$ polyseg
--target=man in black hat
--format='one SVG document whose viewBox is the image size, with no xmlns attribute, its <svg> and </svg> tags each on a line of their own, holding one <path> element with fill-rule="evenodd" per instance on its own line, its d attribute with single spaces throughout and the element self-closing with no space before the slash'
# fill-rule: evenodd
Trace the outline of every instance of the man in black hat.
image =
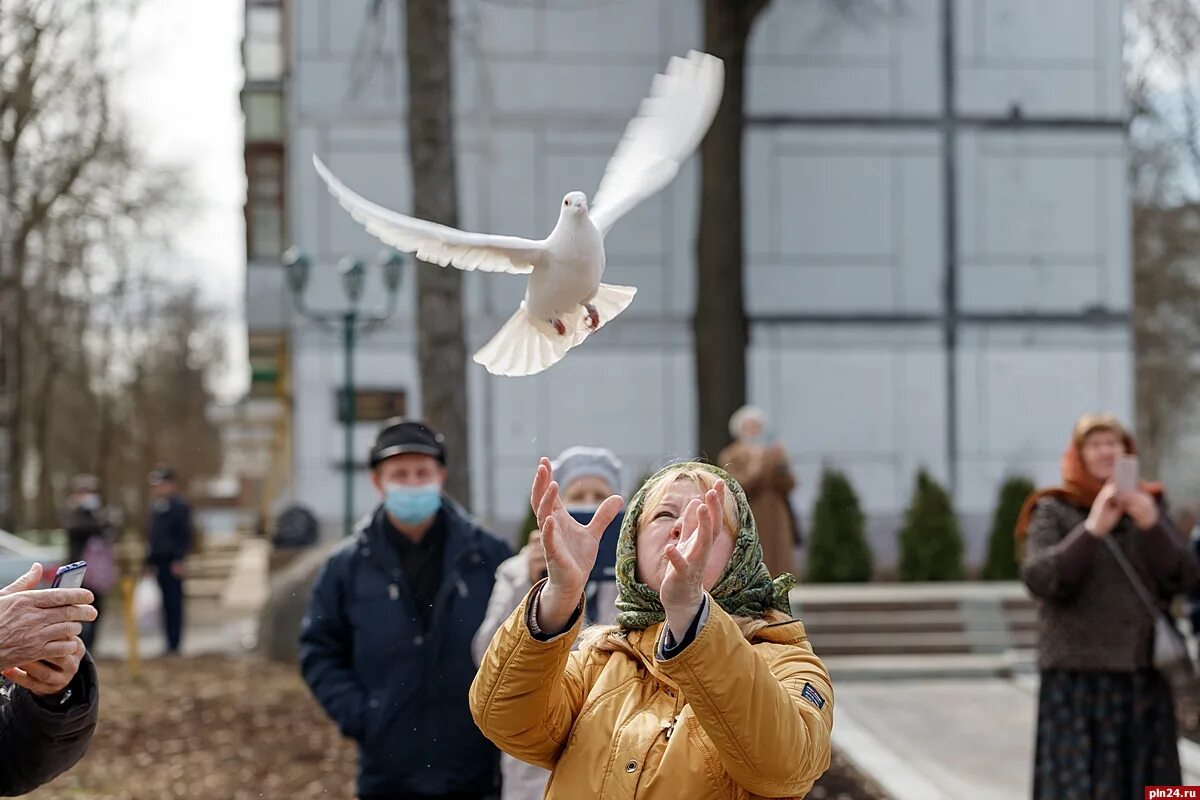
<svg viewBox="0 0 1200 800">
<path fill-rule="evenodd" d="M 191 509 L 180 495 L 174 470 L 160 465 L 150 473 L 149 480 L 153 496 L 149 524 L 149 547 L 147 563 L 155 574 L 162 593 L 164 621 L 168 655 L 177 655 L 180 649 L 183 627 L 183 610 L 184 600 L 183 585 L 185 559 L 191 543 L 192 531 Z"/>
<path fill-rule="evenodd" d="M 334 551 L 316 582 L 300 637 L 301 672 L 316 697 L 344 734 L 359 743 L 358 795 L 363 800 L 483 800 L 494 795 L 499 754 L 474 725 L 468 706 L 468 691 L 476 670 L 471 655 L 471 637 L 483 620 L 498 565 L 512 554 L 508 546 L 478 526 L 458 504 L 444 494 L 446 454 L 441 434 L 418 421 L 396 419 L 384 424 L 370 452 L 371 481 L 382 500 L 372 515 Z"/>
</svg>

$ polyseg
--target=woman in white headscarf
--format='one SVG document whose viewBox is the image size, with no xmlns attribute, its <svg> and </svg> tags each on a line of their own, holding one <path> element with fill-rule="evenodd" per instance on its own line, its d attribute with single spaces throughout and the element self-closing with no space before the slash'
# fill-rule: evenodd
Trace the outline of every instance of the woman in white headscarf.
<svg viewBox="0 0 1200 800">
<path fill-rule="evenodd" d="M 563 489 L 562 500 L 571 515 L 587 523 L 604 500 L 620 491 L 622 465 L 614 453 L 606 448 L 576 446 L 563 451 L 552 463 L 553 472 Z M 524 599 L 534 584 L 546 576 L 546 559 L 539 532 L 534 530 L 525 548 L 500 565 L 484 619 L 472 642 L 472 651 L 476 664 L 480 663 L 495 633 Z M 615 554 L 616 536 L 622 520 L 618 517 L 600 546 L 608 551 L 597 556 L 609 566 L 601 578 L 590 582 L 585 592 L 589 610 L 595 609 L 596 617 L 590 621 L 610 624 L 615 620 L 616 610 Z M 535 800 L 544 796 L 549 772 L 504 754 L 502 758 L 503 800 Z"/>
<path fill-rule="evenodd" d="M 744 406 L 730 418 L 730 433 L 734 441 L 722 451 L 717 464 L 730 473 L 741 485 L 748 497 L 757 525 L 763 552 L 763 560 L 772 576 L 795 572 L 795 548 L 800 544 L 799 529 L 788 496 L 796 485 L 782 443 L 768 441 L 764 414 L 759 408 Z"/>
</svg>

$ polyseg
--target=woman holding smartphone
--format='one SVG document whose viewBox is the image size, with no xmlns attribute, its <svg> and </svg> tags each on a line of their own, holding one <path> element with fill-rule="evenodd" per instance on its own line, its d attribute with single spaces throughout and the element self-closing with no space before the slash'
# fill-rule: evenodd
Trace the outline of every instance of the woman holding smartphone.
<svg viewBox="0 0 1200 800">
<path fill-rule="evenodd" d="M 1161 486 L 1137 479 L 1134 439 L 1112 414 L 1087 414 L 1078 421 L 1061 463 L 1063 485 L 1034 493 L 1025 504 L 1015 533 L 1023 549 L 1021 576 L 1033 595 L 1039 599 L 1039 665 L 1041 673 L 1033 794 L 1035 800 L 1139 797 L 1145 785 L 1178 785 L 1182 783 L 1172 689 L 1151 663 L 1155 621 L 1111 545 L 1117 548 L 1140 582 L 1164 611 L 1172 597 L 1197 583 L 1197 568 L 1165 513 Z"/>
</svg>

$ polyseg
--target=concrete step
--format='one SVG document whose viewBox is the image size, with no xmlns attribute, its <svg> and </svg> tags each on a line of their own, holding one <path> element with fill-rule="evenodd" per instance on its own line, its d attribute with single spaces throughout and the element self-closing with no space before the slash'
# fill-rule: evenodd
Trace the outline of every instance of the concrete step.
<svg viewBox="0 0 1200 800">
<path fill-rule="evenodd" d="M 790 595 L 793 602 L 802 605 L 813 603 L 828 604 L 842 602 L 856 605 L 869 602 L 904 603 L 928 602 L 943 603 L 961 603 L 968 600 L 984 600 L 1005 603 L 1013 601 L 1024 603 L 1029 602 L 1029 594 L 1023 585 L 1018 582 L 981 582 L 876 583 L 858 584 L 804 584 L 793 589 Z"/>
<path fill-rule="evenodd" d="M 842 681 L 909 680 L 951 678 L 988 678 L 1018 675 L 1036 675 L 1035 651 L 1026 647 L 992 654 L 980 654 L 954 653 L 950 654 L 912 653 L 881 656 L 875 655 L 860 656 L 852 655 L 821 657 L 835 683 Z"/>
<path fill-rule="evenodd" d="M 843 618 L 818 620 L 814 621 L 807 617 L 802 619 L 810 636 L 823 636 L 827 634 L 862 634 L 887 633 L 908 634 L 926 632 L 961 632 L 964 628 L 963 620 L 955 614 L 953 618 L 922 620 L 918 618 L 912 619 L 881 620 L 877 619 L 860 619 L 850 615 Z"/>
<path fill-rule="evenodd" d="M 269 566 L 271 547 L 266 539 L 248 539 L 244 541 L 226 581 L 221 597 L 222 605 L 228 609 L 253 613 L 258 612 L 266 601 L 269 588 Z"/>
<path fill-rule="evenodd" d="M 235 568 L 242 545 L 241 540 L 232 540 L 228 542 L 223 541 L 217 546 L 208 546 L 202 551 L 189 556 L 186 563 L 187 575 L 185 582 L 185 592 L 188 597 L 200 597 L 208 599 L 219 598 L 230 575 Z"/>
<path fill-rule="evenodd" d="M 897 606 L 888 611 L 866 611 L 811 609 L 798 616 L 808 629 L 831 629 L 846 626 L 884 630 L 906 629 L 912 626 L 952 626 L 962 627 L 967 619 L 960 609 L 928 611 L 915 611 L 906 606 Z M 1031 610 L 1005 614 L 999 618 L 1005 625 L 1036 625 L 1036 612 Z"/>
<path fill-rule="evenodd" d="M 237 551 L 232 551 L 227 553 L 225 552 L 215 554 L 211 553 L 200 553 L 189 556 L 189 563 L 202 564 L 202 565 L 218 567 L 227 567 L 233 564 L 237 558 Z"/>
<path fill-rule="evenodd" d="M 963 657 L 978 656 L 992 657 L 1013 648 L 1030 648 L 1036 644 L 1037 609 L 1022 585 L 1014 583 L 961 583 L 835 585 L 798 587 L 791 595 L 794 613 L 803 620 L 816 652 L 824 658 L 889 658 L 895 656 Z M 997 669 L 989 661 L 977 669 L 989 675 Z"/>
<path fill-rule="evenodd" d="M 235 536 L 223 536 L 213 538 L 205 539 L 201 552 L 208 553 L 219 553 L 236 552 L 240 549 L 243 538 Z"/>
<path fill-rule="evenodd" d="M 882 635 L 915 636 L 926 634 L 952 634 L 959 633 L 981 638 L 1009 636 L 1017 638 L 1036 638 L 1037 630 L 1036 625 L 1014 625 L 1001 622 L 981 621 L 969 624 L 963 620 L 922 622 L 917 620 L 884 625 L 869 621 L 849 619 L 832 624 L 828 623 L 811 624 L 804 620 L 807 633 L 811 639 L 824 639 L 830 636 L 852 636 L 865 637 Z"/>
<path fill-rule="evenodd" d="M 822 657 L 838 655 L 869 655 L 919 653 L 982 653 L 1007 649 L 1013 646 L 1022 647 L 1035 645 L 1035 637 L 1029 634 L 1012 634 L 1004 630 L 998 630 L 987 636 L 978 631 L 923 631 L 918 633 L 818 634 L 809 633 L 809 638 L 815 652 Z"/>
<path fill-rule="evenodd" d="M 190 562 L 187 563 L 187 577 L 190 579 L 226 579 L 232 570 L 232 566 L 224 566 L 216 567 L 209 565 L 197 565 Z"/>
<path fill-rule="evenodd" d="M 892 599 L 881 599 L 866 597 L 859 600 L 816 601 L 810 600 L 800 602 L 792 601 L 793 612 L 803 617 L 821 613 L 891 613 L 901 609 L 910 612 L 935 614 L 939 613 L 956 612 L 960 606 L 959 601 L 919 600 L 907 601 L 902 598 Z"/>
<path fill-rule="evenodd" d="M 210 577 L 196 577 L 188 576 L 184 582 L 184 593 L 187 598 L 206 599 L 216 600 L 220 598 L 227 579 L 223 577 L 216 578 Z"/>
</svg>

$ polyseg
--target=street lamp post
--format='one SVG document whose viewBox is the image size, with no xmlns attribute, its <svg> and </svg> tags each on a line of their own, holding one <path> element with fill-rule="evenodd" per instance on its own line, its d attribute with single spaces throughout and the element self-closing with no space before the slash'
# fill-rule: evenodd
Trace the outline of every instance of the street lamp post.
<svg viewBox="0 0 1200 800">
<path fill-rule="evenodd" d="M 356 403 L 354 353 L 358 338 L 379 326 L 394 314 L 401 279 L 403 259 L 396 251 L 384 251 L 376 261 L 382 272 L 387 296 L 387 305 L 382 313 L 364 314 L 358 309 L 365 283 L 367 264 L 363 260 L 346 257 L 338 265 L 349 307 L 343 311 L 314 310 L 308 307 L 304 299 L 312 264 L 311 259 L 297 247 L 292 247 L 283 256 L 286 277 L 296 312 L 328 330 L 341 328 L 344 364 L 344 384 L 340 399 L 344 426 L 344 535 L 351 535 L 354 525 L 354 427 L 356 423 Z"/>
</svg>

